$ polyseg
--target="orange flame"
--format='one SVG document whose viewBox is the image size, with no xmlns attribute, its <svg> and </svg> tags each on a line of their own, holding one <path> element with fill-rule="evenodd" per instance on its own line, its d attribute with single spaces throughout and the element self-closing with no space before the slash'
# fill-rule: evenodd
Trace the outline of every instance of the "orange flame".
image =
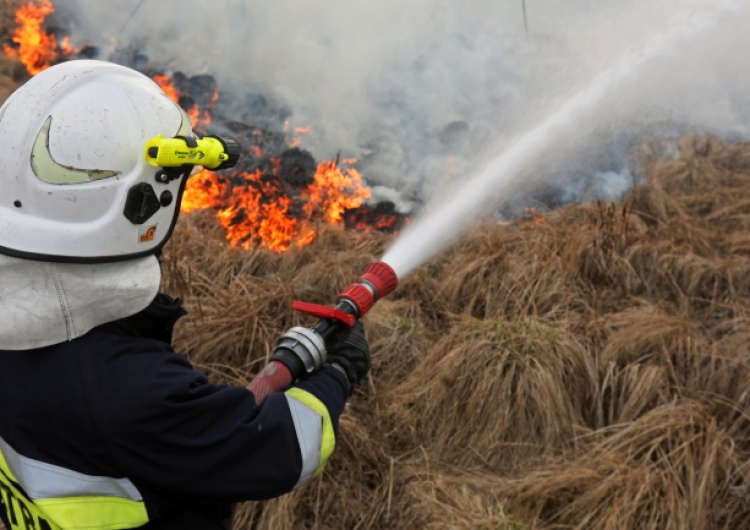
<svg viewBox="0 0 750 530">
<path fill-rule="evenodd" d="M 152 78 L 154 82 L 155 82 L 160 86 L 167 96 L 175 102 L 179 104 L 180 94 L 174 85 L 170 77 L 166 75 L 154 75 Z"/>
<path fill-rule="evenodd" d="M 180 210 L 185 214 L 201 208 L 218 208 L 217 217 L 227 233 L 227 239 L 231 245 L 246 248 L 265 248 L 279 252 L 309 244 L 316 238 L 316 223 L 343 226 L 343 215 L 346 209 L 359 208 L 370 195 L 370 190 L 364 185 L 360 174 L 353 168 L 342 168 L 332 160 L 319 164 L 312 183 L 299 194 L 298 204 L 283 192 L 280 180 L 264 178 L 261 171 L 232 175 L 231 180 L 242 179 L 242 184 L 231 187 L 214 173 L 204 170 L 188 181 Z"/>
<path fill-rule="evenodd" d="M 218 102 L 219 96 L 218 88 L 215 88 L 208 103 L 202 108 L 196 103 L 186 110 L 186 112 L 191 120 L 193 129 L 201 129 L 212 123 L 212 112 Z M 177 103 L 180 102 L 181 93 L 174 84 L 171 78 L 166 75 L 158 74 L 151 77 L 162 89 L 168 97 Z"/>
<path fill-rule="evenodd" d="M 372 194 L 358 171 L 350 166 L 356 164 L 356 159 L 323 162 L 318 165 L 311 184 L 288 195 L 280 176 L 281 158 L 267 158 L 267 169 L 265 174 L 259 169 L 252 172 L 235 170 L 230 176 L 222 176 L 204 169 L 188 180 L 182 199 L 181 212 L 186 213 L 205 208 L 215 209 L 217 218 L 226 231 L 226 238 L 231 246 L 245 248 L 264 248 L 279 252 L 283 252 L 293 247 L 302 247 L 314 241 L 319 225 L 345 226 L 345 212 L 360 208 Z M 196 104 L 186 110 L 195 128 L 211 124 L 212 112 L 219 98 L 219 90 L 215 88 L 210 100 L 202 109 Z M 182 94 L 168 75 L 153 75 L 153 79 L 172 100 L 179 103 Z M 266 158 L 263 150 L 259 145 L 247 145 L 248 153 L 257 159 Z M 287 147 L 297 147 L 301 141 L 301 137 L 284 134 Z M 386 228 L 396 220 L 385 218 L 376 220 L 377 226 L 368 228 Z M 311 134 L 312 127 L 293 129 L 297 135 Z M 262 137 L 262 131 L 258 130 L 252 132 L 253 137 Z M 290 129 L 288 120 L 284 127 L 285 133 Z"/>
<path fill-rule="evenodd" d="M 71 42 L 68 36 L 62 38 L 59 45 L 61 53 L 65 56 L 69 57 L 79 52 L 80 50 L 79 48 L 75 48 L 71 43 Z"/>
<path fill-rule="evenodd" d="M 230 245 L 248 248 L 255 246 L 281 252 L 288 250 L 298 235 L 305 239 L 309 238 L 310 229 L 290 214 L 291 199 L 280 193 L 277 180 L 263 181 L 261 171 L 259 170 L 251 174 L 244 174 L 245 180 L 255 183 L 255 186 L 233 187 L 232 192 L 232 205 L 217 211 L 217 217 L 226 230 Z"/>
<path fill-rule="evenodd" d="M 295 127 L 294 132 L 295 134 L 291 136 L 287 134 L 286 139 L 287 144 L 291 147 L 299 147 L 302 142 L 302 135 L 307 135 L 312 134 L 313 130 L 312 126 L 308 126 L 304 127 Z M 284 123 L 284 132 L 287 133 L 289 132 L 290 122 L 287 118 Z"/>
<path fill-rule="evenodd" d="M 360 207 L 371 195 L 370 189 L 364 186 L 360 173 L 352 168 L 342 169 L 333 161 L 319 163 L 314 179 L 314 184 L 307 188 L 307 194 L 309 199 L 305 206 L 305 211 L 311 218 L 317 211 L 321 211 L 327 222 L 332 225 L 342 225 L 344 210 Z"/>
<path fill-rule="evenodd" d="M 372 195 L 358 171 L 347 166 L 355 164 L 357 159 L 348 159 L 341 162 L 331 161 L 320 163 L 313 178 L 313 182 L 299 193 L 299 197 L 292 198 L 286 194 L 278 177 L 281 167 L 281 160 L 277 158 L 269 158 L 271 178 L 259 170 L 252 172 L 236 172 L 226 179 L 204 169 L 189 180 L 182 198 L 181 213 L 187 213 L 204 208 L 215 208 L 217 217 L 226 231 L 230 245 L 246 248 L 258 247 L 283 252 L 294 246 L 301 247 L 311 243 L 316 236 L 315 223 L 344 226 L 344 212 L 359 207 Z M 196 104 L 186 111 L 191 118 L 194 128 L 211 124 L 211 112 L 218 100 L 219 94 L 217 88 L 203 110 Z M 156 74 L 153 78 L 171 99 L 179 103 L 181 94 L 169 76 Z M 262 149 L 255 145 L 249 145 L 249 152 L 257 158 L 265 157 Z M 287 138 L 286 144 L 293 148 L 300 143 L 300 137 Z M 297 134 L 309 134 L 312 128 L 295 128 Z M 261 131 L 255 131 L 253 135 L 262 135 Z M 287 120 L 285 130 L 290 126 Z"/>
<path fill-rule="evenodd" d="M 49 0 L 36 0 L 36 3 L 32 2 L 22 5 L 15 11 L 15 21 L 17 26 L 13 34 L 12 41 L 17 45 L 17 49 L 7 45 L 3 46 L 6 57 L 20 61 L 32 76 L 51 66 L 53 59 L 60 55 L 55 34 L 47 34 L 42 27 L 46 17 L 55 11 L 54 7 Z"/>
<path fill-rule="evenodd" d="M 189 213 L 195 210 L 205 208 L 217 208 L 226 203 L 228 196 L 228 182 L 219 179 L 213 172 L 203 169 L 198 173 L 189 179 L 183 194 L 181 205 L 181 212 L 185 213 Z"/>
<path fill-rule="evenodd" d="M 523 209 L 526 213 L 526 214 L 534 226 L 542 225 L 547 219 L 540 213 L 539 213 L 537 209 L 532 207 L 527 207 Z"/>
<path fill-rule="evenodd" d="M 215 102 L 218 98 L 218 92 L 215 92 L 211 100 L 203 110 L 197 103 L 193 105 L 186 111 L 191 120 L 194 129 L 199 129 L 211 124 L 212 122 L 212 115 L 211 110 L 215 106 Z"/>
</svg>

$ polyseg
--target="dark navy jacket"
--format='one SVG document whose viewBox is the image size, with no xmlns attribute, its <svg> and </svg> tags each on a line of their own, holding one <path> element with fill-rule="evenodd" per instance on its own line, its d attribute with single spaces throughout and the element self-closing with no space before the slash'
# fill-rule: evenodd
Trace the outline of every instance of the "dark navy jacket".
<svg viewBox="0 0 750 530">
<path fill-rule="evenodd" d="M 143 529 L 218 529 L 232 502 L 271 498 L 291 491 L 300 477 L 302 457 L 290 408 L 284 393 L 272 394 L 259 406 L 247 388 L 212 384 L 169 345 L 173 323 L 184 311 L 173 301 L 161 295 L 151 307 L 136 316 L 97 327 L 84 336 L 65 343 L 29 351 L 0 351 L 0 440 L 21 462 L 38 461 L 88 476 L 125 477 L 142 496 L 150 521 Z M 335 432 L 348 395 L 348 384 L 339 370 L 326 367 L 296 385 L 319 399 L 328 412 Z M 0 497 L 6 505 L 13 503 L 12 495 Z"/>
</svg>

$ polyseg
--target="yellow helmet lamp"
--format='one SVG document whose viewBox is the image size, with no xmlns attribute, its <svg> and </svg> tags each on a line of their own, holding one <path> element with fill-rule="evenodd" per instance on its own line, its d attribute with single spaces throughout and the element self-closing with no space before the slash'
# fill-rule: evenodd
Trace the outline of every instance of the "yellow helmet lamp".
<svg viewBox="0 0 750 530">
<path fill-rule="evenodd" d="M 240 156 L 240 148 L 238 143 L 233 140 L 216 136 L 207 136 L 200 138 L 189 136 L 178 136 L 167 138 L 162 135 L 158 135 L 146 143 L 144 154 L 146 160 L 151 166 L 164 168 L 166 170 L 157 174 L 157 179 L 164 181 L 170 180 L 176 174 L 168 168 L 181 168 L 198 165 L 214 171 L 231 168 L 237 164 Z"/>
</svg>

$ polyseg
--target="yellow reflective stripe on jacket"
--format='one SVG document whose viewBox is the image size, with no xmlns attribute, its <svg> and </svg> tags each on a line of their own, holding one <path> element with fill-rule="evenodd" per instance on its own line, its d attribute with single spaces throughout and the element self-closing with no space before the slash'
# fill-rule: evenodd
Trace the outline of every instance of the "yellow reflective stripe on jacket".
<svg viewBox="0 0 750 530">
<path fill-rule="evenodd" d="M 335 447 L 335 436 L 329 412 L 323 403 L 312 394 L 300 388 L 294 387 L 285 392 L 292 416 L 302 455 L 303 467 L 300 478 L 296 485 L 295 489 L 305 484 L 322 472 L 328 459 Z"/>
<path fill-rule="evenodd" d="M 32 459 L 19 454 L 0 437 L 0 481 L 4 495 L 8 492 L 10 504 L 5 502 L 12 527 L 16 528 L 13 519 L 18 520 L 18 514 L 11 515 L 11 507 L 16 506 L 23 517 L 25 509 L 34 517 L 43 519 L 44 523 L 28 528 L 75 530 L 91 529 L 116 530 L 132 528 L 146 524 L 149 519 L 142 497 L 133 484 L 127 479 L 86 475 L 69 469 Z M 18 528 L 27 528 L 20 521 Z"/>
<path fill-rule="evenodd" d="M 136 528 L 142 526 L 148 522 L 148 517 L 143 502 L 113 497 L 83 496 L 85 497 L 71 497 L 52 499 L 38 499 L 34 501 L 40 510 L 64 530 L 81 529 L 108 529 L 115 530 Z"/>
<path fill-rule="evenodd" d="M 63 530 L 47 518 L 15 485 L 11 477 L 7 476 L 5 468 L 0 469 L 0 470 L 0 510 L 4 511 L 10 524 L 9 530 L 25 530 L 29 529 L 40 530 Z"/>
</svg>

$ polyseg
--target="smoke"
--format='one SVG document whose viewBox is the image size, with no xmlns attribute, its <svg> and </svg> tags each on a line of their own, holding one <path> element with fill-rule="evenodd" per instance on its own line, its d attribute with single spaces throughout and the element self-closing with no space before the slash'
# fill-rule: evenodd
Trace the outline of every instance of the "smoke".
<svg viewBox="0 0 750 530">
<path fill-rule="evenodd" d="M 645 36 L 657 34 L 673 16 L 695 17 L 717 0 L 524 0 L 501 2 L 490 0 L 428 0 L 364 2 L 321 0 L 316 2 L 225 0 L 196 4 L 167 0 L 66 0 L 55 7 L 71 30 L 74 44 L 94 44 L 100 49 L 100 59 L 117 58 L 114 52 L 128 46 L 146 55 L 153 64 L 189 75 L 212 74 L 221 89 L 220 112 L 248 123 L 280 128 L 287 119 L 292 127 L 313 127 L 302 143 L 316 158 L 357 157 L 364 177 L 374 190 L 408 210 L 468 176 L 521 133 L 551 114 L 562 100 L 584 87 L 627 49 L 636 52 Z M 747 139 L 750 131 L 750 62 L 743 57 L 750 46 L 750 34 L 744 27 L 748 11 L 722 20 L 720 28 L 694 41 L 681 41 L 679 49 L 664 49 L 664 55 L 646 66 L 637 80 L 619 85 L 584 128 L 572 131 L 566 145 L 539 162 L 537 181 L 547 183 L 542 195 L 560 201 L 621 194 L 632 180 L 629 151 L 651 134 L 667 138 L 691 132 L 709 132 L 733 141 Z"/>
</svg>

